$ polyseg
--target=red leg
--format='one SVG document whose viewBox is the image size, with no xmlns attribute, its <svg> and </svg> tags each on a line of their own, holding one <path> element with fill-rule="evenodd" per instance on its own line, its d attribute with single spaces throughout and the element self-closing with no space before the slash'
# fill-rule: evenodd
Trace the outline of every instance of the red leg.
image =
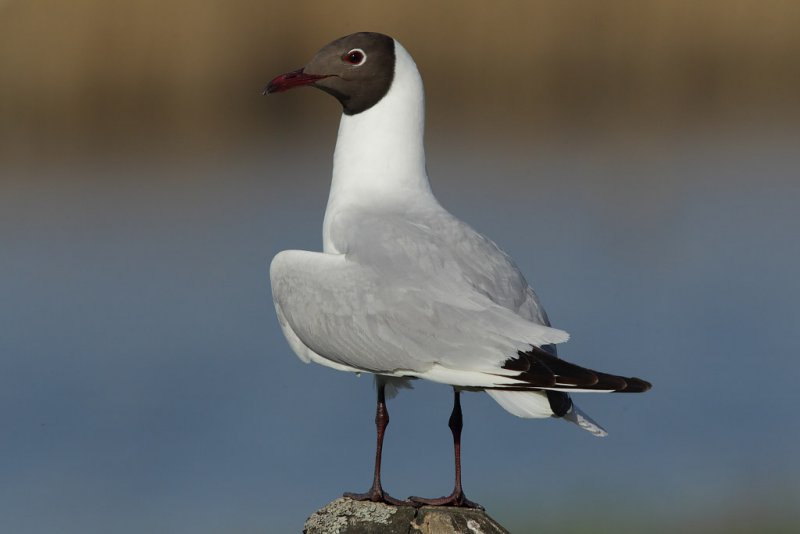
<svg viewBox="0 0 800 534">
<path fill-rule="evenodd" d="M 375 421 L 377 430 L 377 439 L 375 463 L 373 482 L 372 486 L 368 492 L 364 493 L 345 493 L 344 496 L 352 499 L 361 501 L 368 500 L 374 502 L 381 502 L 396 505 L 409 505 L 409 502 L 396 499 L 390 496 L 383 491 L 381 483 L 381 468 L 382 446 L 386 427 L 388 426 L 389 420 L 389 416 L 385 401 L 385 385 L 378 379 L 378 397 Z"/>
<path fill-rule="evenodd" d="M 478 504 L 468 500 L 465 496 L 462 488 L 461 473 L 461 433 L 463 426 L 463 421 L 460 400 L 460 392 L 454 388 L 454 406 L 449 421 L 449 426 L 453 435 L 455 467 L 455 484 L 453 492 L 448 496 L 435 499 L 429 499 L 417 497 L 411 497 L 408 499 L 417 504 L 421 504 L 439 506 L 451 506 L 483 509 L 483 507 Z"/>
</svg>

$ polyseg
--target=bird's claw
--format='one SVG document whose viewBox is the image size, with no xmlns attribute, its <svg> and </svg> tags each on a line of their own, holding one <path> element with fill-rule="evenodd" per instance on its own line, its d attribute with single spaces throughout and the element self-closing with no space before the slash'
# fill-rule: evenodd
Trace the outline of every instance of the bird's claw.
<svg viewBox="0 0 800 534">
<path fill-rule="evenodd" d="M 380 488 L 373 488 L 365 493 L 361 493 L 345 492 L 343 497 L 358 501 L 368 501 L 382 503 L 397 506 L 412 506 L 415 504 L 409 501 L 397 499 L 387 494 Z"/>
<path fill-rule="evenodd" d="M 468 508 L 484 510 L 483 506 L 467 499 L 462 491 L 454 492 L 451 495 L 439 498 L 424 498 L 413 496 L 409 497 L 410 502 L 417 506 L 427 505 L 432 506 L 446 506 Z"/>
</svg>

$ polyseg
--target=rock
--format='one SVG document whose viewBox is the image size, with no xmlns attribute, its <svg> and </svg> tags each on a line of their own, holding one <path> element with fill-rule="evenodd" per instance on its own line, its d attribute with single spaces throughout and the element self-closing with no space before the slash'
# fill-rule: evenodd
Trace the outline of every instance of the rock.
<svg viewBox="0 0 800 534">
<path fill-rule="evenodd" d="M 482 510 L 451 507 L 425 506 L 418 508 L 410 506 L 395 506 L 365 501 L 356 501 L 343 497 L 335 500 L 311 515 L 306 522 L 303 530 L 304 534 L 508 534 L 507 530 L 497 523 Z"/>
</svg>

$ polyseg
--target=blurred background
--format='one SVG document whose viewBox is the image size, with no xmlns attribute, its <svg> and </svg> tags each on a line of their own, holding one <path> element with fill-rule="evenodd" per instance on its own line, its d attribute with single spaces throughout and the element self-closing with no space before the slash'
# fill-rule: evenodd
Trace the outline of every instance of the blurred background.
<svg viewBox="0 0 800 534">
<path fill-rule="evenodd" d="M 800 239 L 800 4 L 791 1 L 421 2 L 200 1 L 0 0 L 0 530 L 7 532 L 299 532 L 307 515 L 345 491 L 364 491 L 370 482 L 374 441 L 372 380 L 300 363 L 277 329 L 267 276 L 270 257 L 283 248 L 318 249 L 340 108 L 335 100 L 310 89 L 264 98 L 259 91 L 273 76 L 300 67 L 327 41 L 357 31 L 380 31 L 398 38 L 414 56 L 426 82 L 428 168 L 434 190 L 444 205 L 495 240 L 514 257 L 539 293 L 555 325 L 573 334 L 560 354 L 578 364 L 652 380 L 655 389 L 638 396 L 581 396 L 577 402 L 611 432 L 601 441 L 562 422 L 517 420 L 481 393 L 465 397 L 464 476 L 466 492 L 513 532 L 787 532 L 800 530 L 797 402 Z M 443 495 L 451 490 L 450 391 L 444 386 L 422 383 L 391 401 L 384 467 L 385 487 L 393 495 Z"/>
</svg>

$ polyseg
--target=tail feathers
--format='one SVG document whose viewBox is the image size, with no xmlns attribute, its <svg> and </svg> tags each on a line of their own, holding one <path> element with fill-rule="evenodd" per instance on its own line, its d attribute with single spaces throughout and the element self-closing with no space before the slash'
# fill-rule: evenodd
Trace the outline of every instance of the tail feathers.
<svg viewBox="0 0 800 534">
<path fill-rule="evenodd" d="M 502 407 L 507 411 L 518 417 L 525 418 L 545 418 L 553 416 L 553 411 L 551 408 L 550 403 L 545 393 L 541 391 L 509 391 L 493 389 L 487 389 L 486 392 Z"/>
<path fill-rule="evenodd" d="M 608 432 L 597 423 L 590 417 L 576 406 L 573 404 L 572 408 L 562 417 L 566 420 L 575 423 L 581 428 L 589 432 L 598 437 L 604 437 L 608 435 Z"/>
<path fill-rule="evenodd" d="M 574 405 L 566 394 L 562 394 L 569 404 L 569 408 L 561 414 L 555 413 L 559 406 L 554 406 L 554 401 L 545 391 L 512 391 L 491 389 L 485 391 L 502 407 L 507 411 L 518 417 L 525 418 L 536 418 L 559 417 L 576 424 L 581 428 L 599 437 L 603 437 L 608 434 L 602 427 Z"/>
</svg>

